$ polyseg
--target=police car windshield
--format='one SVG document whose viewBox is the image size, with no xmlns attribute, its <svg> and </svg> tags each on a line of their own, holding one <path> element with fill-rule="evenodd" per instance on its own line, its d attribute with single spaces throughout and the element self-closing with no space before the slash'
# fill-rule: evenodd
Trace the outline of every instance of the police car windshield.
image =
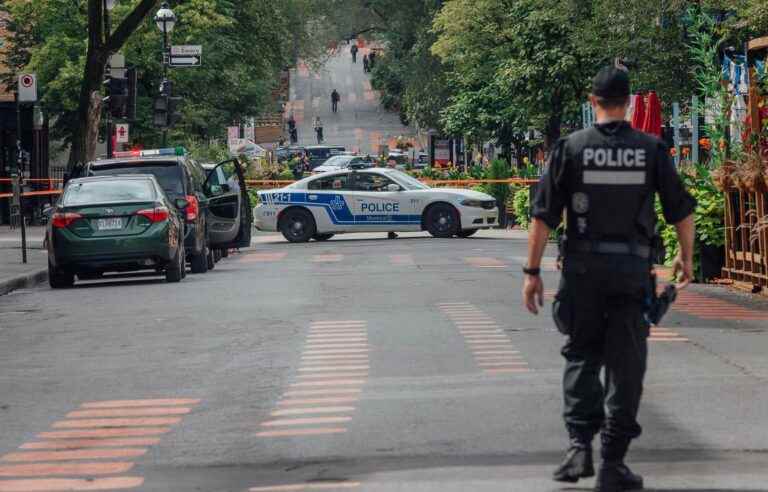
<svg viewBox="0 0 768 492">
<path fill-rule="evenodd" d="M 430 189 L 430 187 L 413 177 L 401 171 L 393 170 L 388 173 L 389 176 L 397 181 L 402 185 L 409 190 L 423 190 Z"/>
</svg>

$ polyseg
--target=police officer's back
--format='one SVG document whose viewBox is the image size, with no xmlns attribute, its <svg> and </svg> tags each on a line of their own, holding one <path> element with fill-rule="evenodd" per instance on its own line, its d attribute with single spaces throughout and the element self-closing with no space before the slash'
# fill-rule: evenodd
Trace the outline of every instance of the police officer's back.
<svg viewBox="0 0 768 492">
<path fill-rule="evenodd" d="M 561 140 L 552 152 L 548 169 L 542 178 L 533 208 L 534 219 L 530 235 L 529 257 L 523 294 L 526 307 L 535 314 L 542 303 L 543 286 L 538 270 L 549 233 L 559 225 L 566 210 L 566 227 L 562 278 L 553 308 L 558 329 L 568 337 L 562 353 L 566 360 L 564 383 L 564 418 L 570 438 L 570 446 L 565 462 L 555 471 L 554 480 L 572 482 L 594 475 L 591 446 L 595 434 L 601 431 L 603 461 L 595 489 L 604 492 L 642 488 L 642 478 L 629 471 L 623 461 L 631 439 L 640 436 L 641 429 L 636 420 L 646 366 L 648 326 L 645 317 L 652 294 L 651 272 L 656 221 L 654 206 L 655 195 L 659 195 L 667 222 L 676 225 L 681 244 L 681 253 L 674 266 L 683 271 L 682 288 L 692 277 L 693 211 L 696 203 L 684 189 L 664 144 L 657 138 L 634 130 L 624 121 L 630 93 L 629 78 L 625 71 L 610 67 L 601 70 L 593 81 L 592 103 L 598 116 L 598 124 Z M 600 380 L 600 370 L 605 367 L 605 385 Z"/>
</svg>

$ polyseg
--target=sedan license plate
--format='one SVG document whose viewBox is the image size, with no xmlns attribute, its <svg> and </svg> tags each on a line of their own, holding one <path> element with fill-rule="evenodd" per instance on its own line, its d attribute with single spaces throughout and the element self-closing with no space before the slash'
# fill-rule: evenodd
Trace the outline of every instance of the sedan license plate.
<svg viewBox="0 0 768 492">
<path fill-rule="evenodd" d="M 111 230 L 118 230 L 123 228 L 123 223 L 121 218 L 105 218 L 101 219 L 97 219 L 96 225 L 98 230 L 102 231 Z"/>
</svg>

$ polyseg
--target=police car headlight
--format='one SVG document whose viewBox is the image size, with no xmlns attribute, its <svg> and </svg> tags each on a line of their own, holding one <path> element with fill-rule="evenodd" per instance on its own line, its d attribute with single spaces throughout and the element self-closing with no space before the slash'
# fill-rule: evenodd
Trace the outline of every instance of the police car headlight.
<svg viewBox="0 0 768 492">
<path fill-rule="evenodd" d="M 468 207 L 470 207 L 483 208 L 483 201 L 477 200 L 466 199 L 461 202 L 461 205 Z"/>
</svg>

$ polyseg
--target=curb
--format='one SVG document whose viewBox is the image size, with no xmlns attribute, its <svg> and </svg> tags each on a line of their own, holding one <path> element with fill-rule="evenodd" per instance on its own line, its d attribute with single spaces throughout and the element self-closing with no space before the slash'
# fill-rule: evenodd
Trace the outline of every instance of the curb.
<svg viewBox="0 0 768 492">
<path fill-rule="evenodd" d="M 6 280 L 0 281 L 0 296 L 5 295 L 15 290 L 26 288 L 30 288 L 45 282 L 48 280 L 48 273 L 47 269 L 43 269 L 28 274 L 22 275 Z"/>
</svg>

